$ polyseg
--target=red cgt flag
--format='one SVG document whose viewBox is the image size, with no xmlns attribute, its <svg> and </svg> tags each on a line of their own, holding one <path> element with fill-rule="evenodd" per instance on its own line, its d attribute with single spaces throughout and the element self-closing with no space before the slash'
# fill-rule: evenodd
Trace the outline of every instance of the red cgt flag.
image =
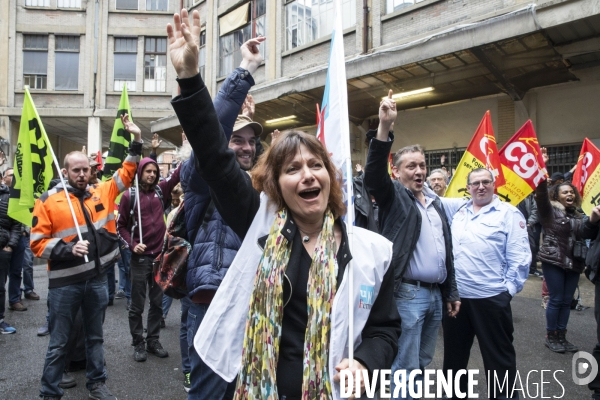
<svg viewBox="0 0 600 400">
<path fill-rule="evenodd" d="M 587 138 L 585 138 L 582 147 L 572 181 L 573 185 L 578 189 L 582 196 L 582 208 L 588 216 L 591 211 L 596 205 L 600 204 L 600 150 Z"/>
</svg>

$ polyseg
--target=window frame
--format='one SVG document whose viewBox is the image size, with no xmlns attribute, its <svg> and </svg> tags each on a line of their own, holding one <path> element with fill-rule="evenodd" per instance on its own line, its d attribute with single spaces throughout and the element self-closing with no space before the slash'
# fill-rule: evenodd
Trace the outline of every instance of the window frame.
<svg viewBox="0 0 600 400">
<path fill-rule="evenodd" d="M 427 0 L 386 0 L 385 7 L 385 13 L 386 15 L 415 6 L 416 5 L 425 1 Z M 397 1 L 399 6 L 401 4 L 406 4 L 405 6 L 399 7 L 396 10 L 393 5 Z"/>
<path fill-rule="evenodd" d="M 127 0 L 115 0 L 115 10 L 129 10 L 138 11 L 139 9 L 139 0 L 136 0 L 137 3 L 136 8 L 119 8 L 118 5 L 119 1 L 129 1 Z M 132 0 L 128 0 L 130 1 Z"/>
<path fill-rule="evenodd" d="M 113 91 L 122 91 L 123 85 L 126 85 L 128 91 L 136 91 L 137 75 L 137 64 L 138 42 L 138 37 L 122 37 L 114 36 L 113 63 Z M 115 70 L 117 57 L 115 57 L 120 54 L 134 55 L 135 63 L 134 71 L 135 75 L 135 80 L 123 79 L 119 79 L 115 78 L 116 72 Z M 135 43 L 135 51 L 126 48 L 117 50 L 117 40 L 126 40 Z"/>
<path fill-rule="evenodd" d="M 61 91 L 75 91 L 79 90 L 79 71 L 80 61 L 79 56 L 81 49 L 81 37 L 73 35 L 55 35 L 54 63 L 55 67 L 55 85 L 54 90 Z M 77 60 L 77 72 L 75 75 L 75 88 L 57 88 L 57 84 L 58 80 L 57 71 L 65 71 L 58 67 L 57 60 L 60 54 L 65 54 L 65 53 L 78 55 Z M 73 43 L 77 43 L 77 45 L 70 48 L 58 48 L 59 41 L 66 38 L 74 38 Z"/>
<path fill-rule="evenodd" d="M 144 92 L 166 92 L 167 49 L 167 38 L 163 37 L 144 37 Z M 157 79 L 157 68 L 163 68 L 163 79 Z M 148 41 L 154 41 L 154 49 L 148 51 Z M 151 79 L 147 78 L 149 67 L 153 70 L 152 76 L 155 76 Z M 159 41 L 164 43 L 164 51 L 159 51 Z M 147 65 L 147 56 L 154 62 L 151 66 Z M 151 81 L 153 82 L 154 90 L 152 90 L 148 87 Z M 157 65 L 157 60 L 163 60 L 162 65 Z M 162 83 L 160 88 L 158 83 Z"/>
<path fill-rule="evenodd" d="M 206 62 L 206 30 L 204 26 L 200 32 L 199 43 L 199 50 L 198 65 L 200 74 L 203 80 L 205 80 L 206 74 L 205 76 Z"/>
<path fill-rule="evenodd" d="M 29 86 L 30 89 L 35 90 L 47 90 L 48 64 L 48 56 L 49 48 L 48 43 L 49 39 L 49 35 L 33 34 L 23 34 L 22 57 L 23 63 L 22 68 L 23 86 Z M 30 73 L 25 73 L 25 53 L 45 53 L 46 57 L 45 63 L 46 65 L 46 74 Z M 44 40 L 42 40 L 43 46 L 39 47 L 32 46 L 28 48 L 28 39 L 33 37 L 44 38 Z"/>
</svg>

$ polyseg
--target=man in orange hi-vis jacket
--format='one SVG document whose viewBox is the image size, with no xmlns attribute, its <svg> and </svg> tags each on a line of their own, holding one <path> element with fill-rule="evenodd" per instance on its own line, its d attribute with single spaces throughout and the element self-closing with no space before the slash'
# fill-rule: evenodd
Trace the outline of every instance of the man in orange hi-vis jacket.
<svg viewBox="0 0 600 400">
<path fill-rule="evenodd" d="M 106 271 L 114 265 L 119 249 L 114 212 L 114 203 L 118 195 L 131 185 L 135 175 L 142 148 L 141 131 L 131 123 L 126 113 L 122 118 L 125 130 L 134 136 L 129 149 L 129 153 L 122 166 L 108 181 L 89 185 L 91 168 L 88 157 L 79 151 L 69 153 L 65 158 L 62 171 L 75 215 L 83 240 L 79 240 L 75 225 L 62 183 L 42 195 L 35 203 L 31 233 L 31 249 L 36 256 L 48 260 L 49 290 L 49 324 L 51 335 L 41 381 L 42 387 L 40 392 L 42 399 L 60 399 L 64 392 L 59 386 L 63 375 L 65 360 L 65 348 L 77 311 L 81 307 L 84 320 L 87 362 L 86 385 L 92 399 L 116 400 L 105 385 L 107 376 L 104 364 L 103 331 L 102 325 L 108 301 L 107 276 Z"/>
</svg>

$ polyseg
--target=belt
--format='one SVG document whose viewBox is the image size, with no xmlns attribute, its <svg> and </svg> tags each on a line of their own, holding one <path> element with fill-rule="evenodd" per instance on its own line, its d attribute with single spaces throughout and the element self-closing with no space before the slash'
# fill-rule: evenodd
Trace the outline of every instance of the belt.
<svg viewBox="0 0 600 400">
<path fill-rule="evenodd" d="M 404 278 L 402 278 L 401 282 L 418 286 L 430 288 L 434 288 L 438 286 L 438 283 L 429 283 L 415 280 Z"/>
</svg>

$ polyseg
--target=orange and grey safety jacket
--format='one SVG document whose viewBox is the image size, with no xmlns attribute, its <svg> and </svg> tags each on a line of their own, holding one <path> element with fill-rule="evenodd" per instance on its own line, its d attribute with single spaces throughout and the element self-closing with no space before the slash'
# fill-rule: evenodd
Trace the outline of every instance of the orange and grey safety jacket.
<svg viewBox="0 0 600 400">
<path fill-rule="evenodd" d="M 134 179 L 141 152 L 142 144 L 138 142 L 131 142 L 129 153 L 120 169 L 115 172 L 111 179 L 101 183 L 90 185 L 83 191 L 66 184 L 69 195 L 83 240 L 88 240 L 88 261 L 83 257 L 76 256 L 72 253 L 73 247 L 79 240 L 63 185 L 59 184 L 42 195 L 36 202 L 34 208 L 31 233 L 31 249 L 36 257 L 48 259 L 49 288 L 61 287 L 91 279 L 112 267 L 119 254 L 119 240 L 116 232 L 115 213 L 115 200 L 119 194 L 129 187 Z"/>
</svg>

